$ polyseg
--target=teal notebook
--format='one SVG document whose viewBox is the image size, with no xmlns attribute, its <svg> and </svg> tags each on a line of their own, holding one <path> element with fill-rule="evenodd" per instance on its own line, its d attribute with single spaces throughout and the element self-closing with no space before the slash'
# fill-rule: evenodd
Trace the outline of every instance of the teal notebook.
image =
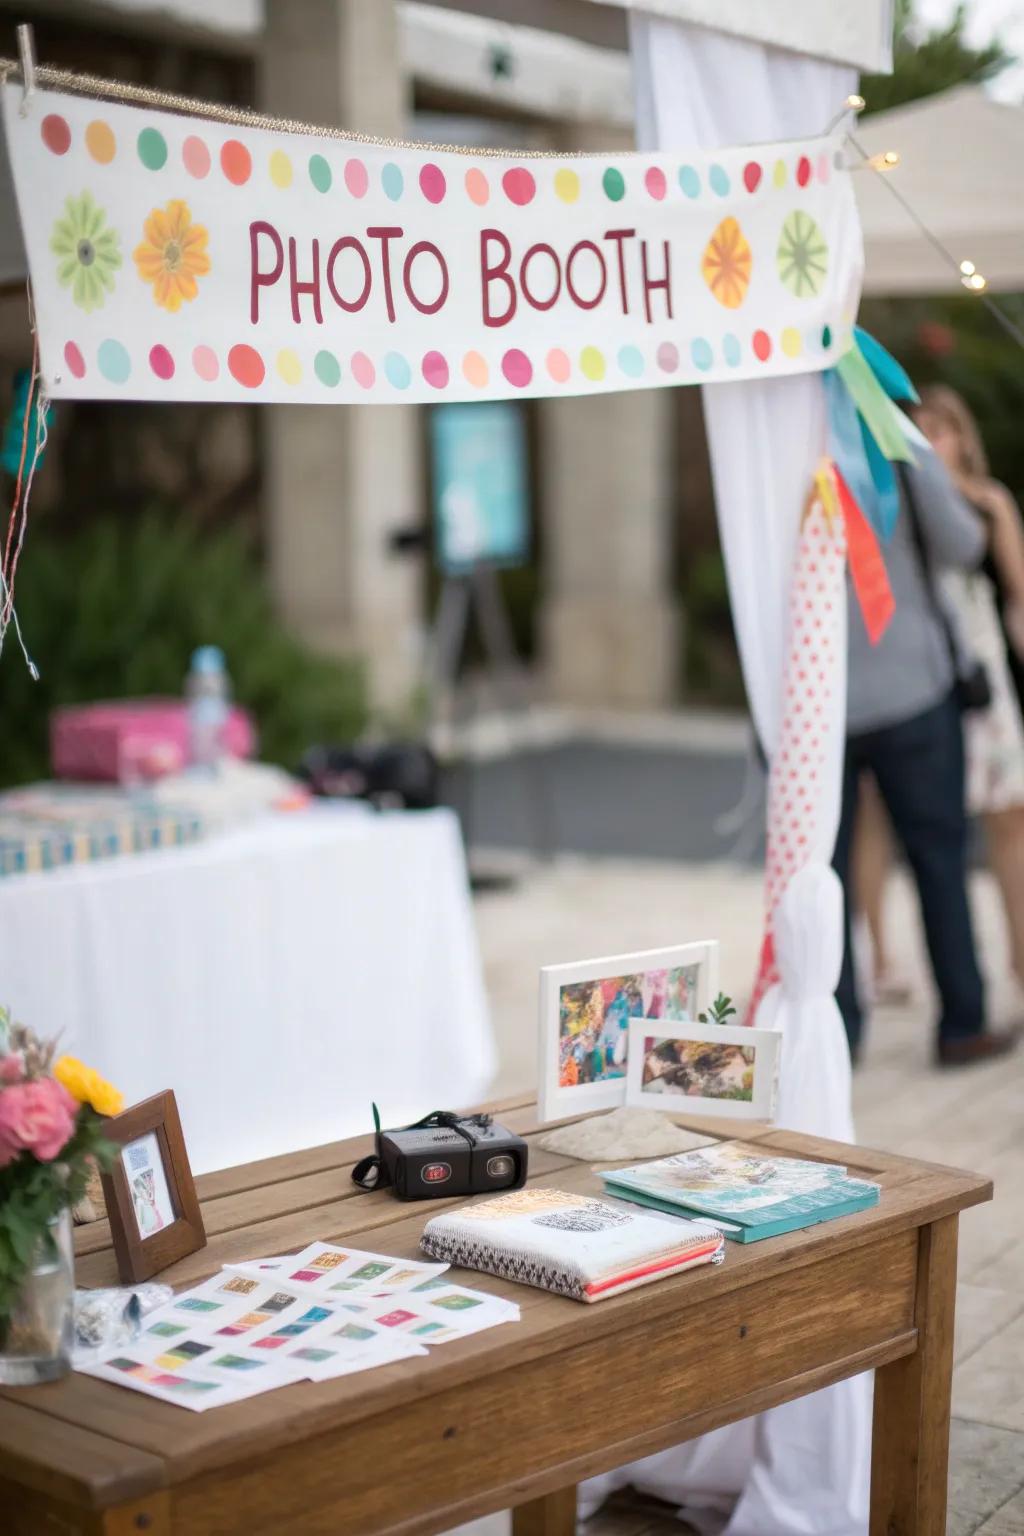
<svg viewBox="0 0 1024 1536">
<path fill-rule="evenodd" d="M 730 1141 L 629 1168 L 603 1171 L 601 1176 L 608 1194 L 675 1215 L 704 1218 L 719 1224 L 726 1237 L 744 1244 L 862 1211 L 878 1203 L 879 1185 L 848 1176 L 845 1167 L 783 1157 L 767 1158 L 745 1143 Z"/>
</svg>

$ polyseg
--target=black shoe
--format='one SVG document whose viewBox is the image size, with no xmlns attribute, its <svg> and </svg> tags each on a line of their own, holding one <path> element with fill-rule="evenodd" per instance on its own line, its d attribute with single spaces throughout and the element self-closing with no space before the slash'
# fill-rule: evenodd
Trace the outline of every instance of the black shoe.
<svg viewBox="0 0 1024 1536">
<path fill-rule="evenodd" d="M 985 1063 L 1008 1055 L 1016 1049 L 1021 1037 L 1021 1026 L 1015 1026 L 1004 1030 L 982 1032 L 976 1035 L 938 1041 L 937 1050 L 937 1064 L 942 1067 L 957 1067 Z"/>
</svg>

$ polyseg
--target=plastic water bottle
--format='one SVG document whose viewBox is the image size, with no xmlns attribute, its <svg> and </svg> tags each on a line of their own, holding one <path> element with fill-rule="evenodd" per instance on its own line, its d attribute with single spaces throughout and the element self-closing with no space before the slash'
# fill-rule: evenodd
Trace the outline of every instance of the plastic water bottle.
<svg viewBox="0 0 1024 1536">
<path fill-rule="evenodd" d="M 185 686 L 188 709 L 190 763 L 195 768 L 214 773 L 218 771 L 225 749 L 224 738 L 228 717 L 231 690 L 223 653 L 218 646 L 206 645 L 194 650 Z"/>
</svg>

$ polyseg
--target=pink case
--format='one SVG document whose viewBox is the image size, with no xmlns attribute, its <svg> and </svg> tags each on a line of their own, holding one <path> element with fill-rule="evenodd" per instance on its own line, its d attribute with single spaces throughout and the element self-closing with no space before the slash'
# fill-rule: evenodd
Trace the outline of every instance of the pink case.
<svg viewBox="0 0 1024 1536">
<path fill-rule="evenodd" d="M 51 770 L 55 778 L 111 782 L 142 778 L 156 778 L 182 770 L 188 762 L 188 732 L 187 705 L 181 700 L 160 698 L 104 702 L 55 710 L 50 718 Z M 252 718 L 239 706 L 231 706 L 225 732 L 225 751 L 239 759 L 253 756 L 257 743 Z"/>
</svg>

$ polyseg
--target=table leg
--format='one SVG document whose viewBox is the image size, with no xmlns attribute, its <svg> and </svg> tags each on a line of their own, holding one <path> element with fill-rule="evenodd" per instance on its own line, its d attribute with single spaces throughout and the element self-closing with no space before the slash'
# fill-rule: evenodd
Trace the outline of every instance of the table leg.
<svg viewBox="0 0 1024 1536">
<path fill-rule="evenodd" d="M 513 1536 L 574 1536 L 576 1523 L 577 1490 L 574 1484 L 545 1496 L 519 1506 L 513 1510 Z"/>
<path fill-rule="evenodd" d="M 957 1273 L 957 1216 L 952 1214 L 920 1230 L 915 1316 L 918 1339 L 916 1351 L 879 1369 L 875 1377 L 870 1536 L 945 1536 L 954 1322 Z"/>
</svg>

